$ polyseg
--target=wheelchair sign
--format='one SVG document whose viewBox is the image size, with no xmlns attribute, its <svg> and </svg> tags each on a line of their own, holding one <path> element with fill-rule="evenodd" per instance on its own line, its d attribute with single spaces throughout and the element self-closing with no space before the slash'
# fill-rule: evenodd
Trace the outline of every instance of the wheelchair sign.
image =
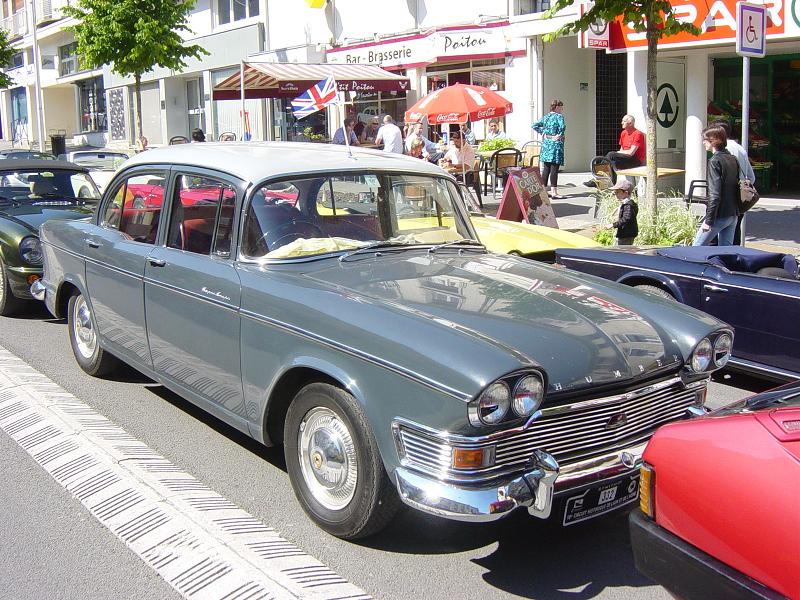
<svg viewBox="0 0 800 600">
<path fill-rule="evenodd" d="M 767 21 L 766 6 L 739 2 L 737 6 L 737 26 L 736 51 L 738 55 L 759 58 L 765 56 L 766 19 Z"/>
</svg>

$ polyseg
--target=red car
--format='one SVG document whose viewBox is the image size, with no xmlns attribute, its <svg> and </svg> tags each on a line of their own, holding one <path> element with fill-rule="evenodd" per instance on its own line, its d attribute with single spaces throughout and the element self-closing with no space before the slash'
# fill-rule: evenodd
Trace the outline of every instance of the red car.
<svg viewBox="0 0 800 600">
<path fill-rule="evenodd" d="M 682 599 L 800 598 L 800 383 L 794 383 L 752 397 L 696 420 L 666 425 L 658 430 L 646 448 L 641 475 L 640 509 L 632 513 L 630 519 L 631 540 L 637 569 Z"/>
</svg>

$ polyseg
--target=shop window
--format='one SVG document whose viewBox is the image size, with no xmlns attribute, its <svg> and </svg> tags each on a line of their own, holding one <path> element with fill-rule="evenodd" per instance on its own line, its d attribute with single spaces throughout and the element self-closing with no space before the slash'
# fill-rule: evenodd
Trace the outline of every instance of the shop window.
<svg viewBox="0 0 800 600">
<path fill-rule="evenodd" d="M 77 83 L 80 91 L 81 107 L 81 127 L 82 131 L 107 131 L 105 93 L 102 76 L 85 80 Z"/>
<path fill-rule="evenodd" d="M 259 0 L 217 0 L 217 16 L 218 24 L 221 25 L 260 15 L 259 14 Z"/>
<path fill-rule="evenodd" d="M 404 113 L 406 109 L 406 92 L 375 92 L 370 94 L 359 94 L 356 98 L 350 116 L 356 119 L 356 131 L 361 141 L 373 141 L 378 128 L 382 123 L 383 117 L 388 114 L 392 117 L 397 124 L 402 124 L 404 119 Z"/>
<path fill-rule="evenodd" d="M 77 43 L 75 42 L 62 46 L 60 46 L 58 50 L 59 56 L 59 74 L 61 77 L 79 72 L 79 64 L 77 48 Z"/>
</svg>

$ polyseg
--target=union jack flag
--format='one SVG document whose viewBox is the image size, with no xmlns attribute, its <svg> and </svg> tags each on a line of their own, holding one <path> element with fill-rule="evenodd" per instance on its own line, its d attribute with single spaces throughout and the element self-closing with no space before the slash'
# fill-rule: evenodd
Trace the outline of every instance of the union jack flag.
<svg viewBox="0 0 800 600">
<path fill-rule="evenodd" d="M 303 118 L 331 104 L 337 103 L 338 98 L 336 80 L 331 76 L 313 85 L 310 89 L 291 101 L 294 116 L 299 119 Z"/>
</svg>

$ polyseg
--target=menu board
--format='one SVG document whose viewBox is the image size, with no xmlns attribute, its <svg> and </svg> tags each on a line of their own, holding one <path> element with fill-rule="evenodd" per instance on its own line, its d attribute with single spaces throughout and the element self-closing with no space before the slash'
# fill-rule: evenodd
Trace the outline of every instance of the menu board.
<svg viewBox="0 0 800 600">
<path fill-rule="evenodd" d="M 496 217 L 501 219 L 558 228 L 558 224 L 545 187 L 542 182 L 538 167 L 509 167 L 507 181 Z"/>
</svg>

